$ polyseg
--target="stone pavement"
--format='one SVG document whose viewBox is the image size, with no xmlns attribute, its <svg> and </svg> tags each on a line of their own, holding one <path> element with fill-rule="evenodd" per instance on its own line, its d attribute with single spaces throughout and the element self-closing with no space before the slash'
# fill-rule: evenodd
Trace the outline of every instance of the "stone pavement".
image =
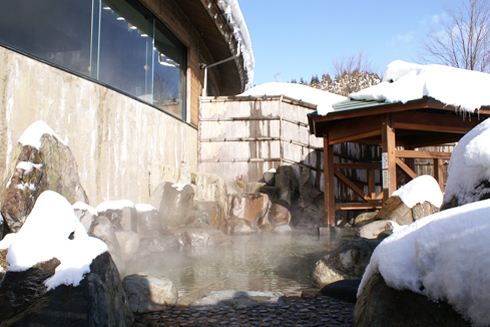
<svg viewBox="0 0 490 327">
<path fill-rule="evenodd" d="M 264 326 L 292 326 L 296 327 L 305 326 L 351 326 L 354 308 L 354 304 L 343 302 L 324 295 L 318 294 L 315 298 L 307 299 L 296 296 L 283 297 L 276 303 L 262 303 L 249 307 L 236 307 L 223 305 L 195 308 L 187 306 L 178 306 L 165 311 L 136 315 L 136 327 L 149 326 L 155 327 L 160 326 Z"/>
</svg>

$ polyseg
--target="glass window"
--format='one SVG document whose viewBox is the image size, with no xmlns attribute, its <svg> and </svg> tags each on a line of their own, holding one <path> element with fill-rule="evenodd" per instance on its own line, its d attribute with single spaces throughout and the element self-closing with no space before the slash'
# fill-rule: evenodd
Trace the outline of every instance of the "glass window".
<svg viewBox="0 0 490 327">
<path fill-rule="evenodd" d="M 130 0 L 45 0 L 3 1 L 0 13 L 0 42 L 78 73 L 89 76 L 117 89 L 143 100 L 185 120 L 185 93 L 186 49 L 181 42 L 158 21 L 140 3 Z"/>
<path fill-rule="evenodd" d="M 92 0 L 28 0 L 17 0 L 15 1 L 3 1 L 0 13 L 0 42 L 11 46 L 48 61 L 82 74 L 90 75 L 90 49 L 92 6 Z"/>
<path fill-rule="evenodd" d="M 185 47 L 176 40 L 171 40 L 171 35 L 168 34 L 163 26 L 157 26 L 155 33 L 154 64 L 154 80 L 153 97 L 155 105 L 179 117 L 184 118 L 185 114 L 184 104 L 185 94 L 185 84 L 186 54 Z"/>
</svg>

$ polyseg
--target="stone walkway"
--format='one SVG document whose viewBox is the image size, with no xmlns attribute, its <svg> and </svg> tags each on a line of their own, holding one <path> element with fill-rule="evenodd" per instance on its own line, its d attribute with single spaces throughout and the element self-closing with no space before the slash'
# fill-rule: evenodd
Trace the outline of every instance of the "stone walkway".
<svg viewBox="0 0 490 327">
<path fill-rule="evenodd" d="M 267 304 L 260 304 L 253 307 L 235 308 L 228 306 L 216 306 L 205 308 L 195 308 L 184 306 L 176 307 L 165 311 L 146 314 L 136 315 L 136 327 L 149 326 L 155 327 L 160 326 L 249 326 L 292 326 L 296 327 L 305 326 L 351 326 L 353 313 L 354 305 L 319 294 L 316 298 L 307 300 L 297 296 L 283 297 L 281 303 Z"/>
</svg>

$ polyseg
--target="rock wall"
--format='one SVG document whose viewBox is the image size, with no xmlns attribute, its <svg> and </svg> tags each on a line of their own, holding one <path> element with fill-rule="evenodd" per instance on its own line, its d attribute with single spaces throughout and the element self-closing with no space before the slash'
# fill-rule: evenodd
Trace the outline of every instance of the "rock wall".
<svg viewBox="0 0 490 327">
<path fill-rule="evenodd" d="M 9 180 L 9 167 L 18 139 L 30 124 L 42 119 L 62 138 L 67 141 L 77 164 L 81 183 L 93 206 L 105 200 L 130 199 L 135 203 L 146 202 L 152 190 L 163 181 L 169 166 L 174 171 L 197 170 L 197 130 L 189 125 L 157 109 L 108 88 L 34 60 L 4 48 L 0 46 L 0 137 L 3 141 L 0 146 L 0 182 Z"/>
</svg>

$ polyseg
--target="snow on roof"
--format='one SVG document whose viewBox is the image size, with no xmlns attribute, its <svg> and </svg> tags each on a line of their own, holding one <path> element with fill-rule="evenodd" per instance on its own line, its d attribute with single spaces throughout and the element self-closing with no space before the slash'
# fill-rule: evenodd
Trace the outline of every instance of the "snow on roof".
<svg viewBox="0 0 490 327">
<path fill-rule="evenodd" d="M 278 96 L 283 95 L 298 100 L 317 105 L 317 111 L 319 115 L 324 115 L 333 110 L 332 108 L 332 104 L 345 100 L 346 97 L 315 88 L 305 85 L 293 83 L 270 82 L 258 85 L 241 94 L 244 96 L 262 96 L 266 95 L 271 96 Z"/>
<path fill-rule="evenodd" d="M 477 110 L 482 106 L 490 105 L 490 94 L 488 90 L 490 87 L 490 74 L 434 64 L 430 65 L 423 65 L 410 63 L 399 60 L 396 60 L 389 64 L 384 72 L 383 81 L 379 84 L 349 95 L 349 98 L 357 100 L 373 100 L 383 102 L 393 103 L 400 102 L 405 103 L 412 100 L 422 99 L 424 96 L 431 97 L 445 104 L 454 106 L 461 109 L 472 113 Z"/>
<path fill-rule="evenodd" d="M 44 121 L 36 121 L 29 126 L 24 132 L 20 138 L 18 142 L 25 146 L 29 145 L 39 150 L 41 143 L 41 139 L 44 134 L 49 134 L 51 135 L 66 146 L 67 142 L 62 140 L 62 138 L 55 133 Z"/>
<path fill-rule="evenodd" d="M 373 274 L 380 273 L 388 285 L 394 289 L 401 290 L 407 289 L 426 296 L 433 300 L 446 300 L 458 312 L 462 313 L 464 317 L 471 319 L 474 325 L 490 325 L 490 312 L 487 307 L 490 300 L 490 276 L 487 272 L 490 265 L 490 222 L 488 218 L 490 214 L 490 200 L 484 200 L 440 212 L 423 218 L 396 232 L 378 245 L 373 254 L 365 272 L 358 291 L 358 296 L 362 293 L 368 281 Z"/>
<path fill-rule="evenodd" d="M 475 127 L 461 138 L 452 153 L 448 168 L 448 177 L 445 190 L 445 201 L 449 202 L 453 197 L 457 197 L 459 205 L 473 202 L 486 193 L 485 189 L 479 188 L 479 184 L 484 180 L 490 180 L 490 119 L 486 119 Z"/>
<path fill-rule="evenodd" d="M 134 208 L 134 204 L 132 201 L 128 200 L 110 200 L 112 201 L 107 201 L 103 202 L 94 209 L 98 212 L 103 212 L 109 210 L 122 210 L 122 209 L 127 207 L 132 208 Z"/>
<path fill-rule="evenodd" d="M 423 203 L 426 201 L 438 207 L 442 206 L 443 198 L 443 194 L 436 180 L 432 176 L 428 175 L 421 175 L 398 189 L 391 194 L 394 196 L 398 196 L 402 201 L 405 204 L 412 209 L 417 203 Z"/>
<path fill-rule="evenodd" d="M 254 74 L 254 69 L 255 61 L 253 53 L 251 39 L 242 13 L 237 0 L 218 0 L 218 6 L 224 11 L 225 17 L 227 17 L 228 24 L 233 30 L 235 38 L 238 42 L 238 47 L 237 52 L 242 54 L 244 62 L 244 68 L 248 76 L 248 83 L 245 89 L 248 89 L 252 85 Z"/>
<path fill-rule="evenodd" d="M 77 218 L 71 205 L 62 195 L 52 191 L 45 191 L 38 198 L 30 214 L 19 232 L 8 234 L 0 243 L 0 249 L 8 249 L 6 260 L 9 264 L 8 271 L 25 271 L 37 263 L 43 262 L 56 257 L 61 263 L 56 269 L 54 275 L 46 280 L 45 284 L 49 290 L 54 288 L 61 284 L 78 286 L 86 273 L 90 272 L 90 265 L 95 257 L 109 250 L 103 241 L 96 238 L 88 236 L 83 226 Z M 70 239 L 72 233 L 74 237 Z"/>
</svg>

